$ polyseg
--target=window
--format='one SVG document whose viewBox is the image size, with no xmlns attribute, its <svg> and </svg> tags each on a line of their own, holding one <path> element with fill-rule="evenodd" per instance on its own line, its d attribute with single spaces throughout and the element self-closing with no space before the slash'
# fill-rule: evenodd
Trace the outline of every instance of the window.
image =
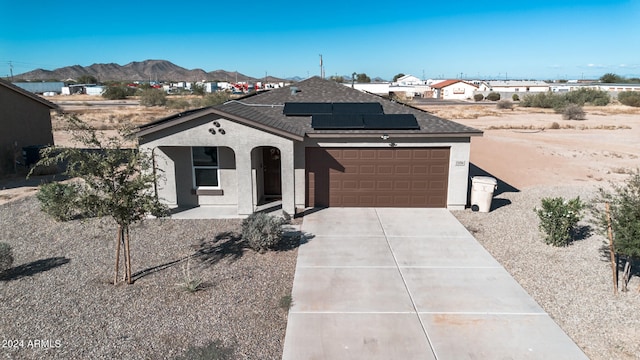
<svg viewBox="0 0 640 360">
<path fill-rule="evenodd" d="M 192 147 L 192 161 L 194 184 L 196 188 L 201 187 L 219 187 L 218 166 L 218 147 Z"/>
</svg>

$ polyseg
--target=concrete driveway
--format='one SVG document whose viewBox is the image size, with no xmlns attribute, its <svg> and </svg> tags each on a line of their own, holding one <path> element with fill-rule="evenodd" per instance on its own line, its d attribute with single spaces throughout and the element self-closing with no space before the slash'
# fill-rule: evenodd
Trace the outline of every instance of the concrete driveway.
<svg viewBox="0 0 640 360">
<path fill-rule="evenodd" d="M 285 360 L 322 359 L 588 359 L 581 350 L 507 272 L 446 209 L 344 208 L 328 208 L 306 216 L 301 227 L 310 239 L 300 246 L 293 288 L 293 305 L 289 313 L 283 356 Z"/>
</svg>

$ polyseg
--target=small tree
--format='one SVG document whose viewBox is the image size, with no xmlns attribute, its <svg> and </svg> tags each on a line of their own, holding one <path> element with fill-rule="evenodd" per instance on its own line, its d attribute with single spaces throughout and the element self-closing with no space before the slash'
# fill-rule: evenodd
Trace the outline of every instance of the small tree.
<svg viewBox="0 0 640 360">
<path fill-rule="evenodd" d="M 112 217 L 118 225 L 116 247 L 116 258 L 114 284 L 118 283 L 118 271 L 120 267 L 120 254 L 122 245 L 124 256 L 124 279 L 128 284 L 132 284 L 129 228 L 132 224 L 142 221 L 149 214 L 164 216 L 167 212 L 166 206 L 162 204 L 151 190 L 157 179 L 157 175 L 152 169 L 152 155 L 140 151 L 137 147 L 127 148 L 127 141 L 132 141 L 132 132 L 125 128 L 121 129 L 118 136 L 108 137 L 103 136 L 87 124 L 73 116 L 67 118 L 68 128 L 73 133 L 73 140 L 84 148 L 47 148 L 42 151 L 42 158 L 37 165 L 48 166 L 61 163 L 67 163 L 65 173 L 71 178 L 80 178 L 73 194 L 76 198 L 71 200 L 66 196 L 58 197 L 58 201 L 71 201 L 79 212 Z"/>
<path fill-rule="evenodd" d="M 405 74 L 404 73 L 400 73 L 398 74 L 397 74 L 394 76 L 392 81 L 395 82 L 400 78 L 405 76 Z"/>
<path fill-rule="evenodd" d="M 613 232 L 614 245 L 616 256 L 616 262 L 620 257 L 625 262 L 622 279 L 623 278 L 622 290 L 626 291 L 631 273 L 631 264 L 635 261 L 640 260 L 640 170 L 636 169 L 635 173 L 632 174 L 622 186 L 613 184 L 612 185 L 613 192 L 600 188 L 598 192 L 598 196 L 591 208 L 598 227 L 605 235 L 607 232 L 608 224 L 607 215 L 605 209 L 605 202 L 610 204 L 611 225 Z"/>
<path fill-rule="evenodd" d="M 356 74 L 356 82 L 361 83 L 370 83 L 371 81 L 370 77 L 365 74 L 367 73 Z"/>
</svg>

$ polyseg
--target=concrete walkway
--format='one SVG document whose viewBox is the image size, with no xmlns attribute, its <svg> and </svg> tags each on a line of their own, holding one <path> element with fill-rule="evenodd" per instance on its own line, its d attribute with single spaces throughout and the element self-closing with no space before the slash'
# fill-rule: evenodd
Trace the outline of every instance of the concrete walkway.
<svg viewBox="0 0 640 360">
<path fill-rule="evenodd" d="M 305 216 L 301 229 L 309 239 L 300 246 L 293 288 L 293 305 L 289 314 L 283 356 L 285 360 L 326 359 L 588 359 L 582 351 L 504 269 L 446 209 L 330 208 Z"/>
</svg>

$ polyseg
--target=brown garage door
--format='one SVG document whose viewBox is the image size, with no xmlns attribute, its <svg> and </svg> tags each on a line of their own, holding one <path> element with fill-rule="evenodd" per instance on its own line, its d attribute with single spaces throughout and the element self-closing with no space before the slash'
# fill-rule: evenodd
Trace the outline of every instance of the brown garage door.
<svg viewBox="0 0 640 360">
<path fill-rule="evenodd" d="M 449 159 L 449 148 L 306 148 L 306 179 L 307 187 L 306 198 L 307 206 L 316 207 L 328 206 L 335 207 L 446 207 Z"/>
</svg>

